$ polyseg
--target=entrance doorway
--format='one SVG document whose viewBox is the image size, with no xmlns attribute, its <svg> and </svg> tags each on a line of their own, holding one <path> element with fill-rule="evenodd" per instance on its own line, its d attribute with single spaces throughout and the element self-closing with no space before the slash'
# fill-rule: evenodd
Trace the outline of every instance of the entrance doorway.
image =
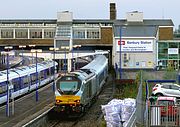
<svg viewBox="0 0 180 127">
<path fill-rule="evenodd" d="M 168 68 L 172 68 L 174 70 L 178 70 L 179 69 L 178 62 L 177 60 L 169 60 L 168 63 Z"/>
</svg>

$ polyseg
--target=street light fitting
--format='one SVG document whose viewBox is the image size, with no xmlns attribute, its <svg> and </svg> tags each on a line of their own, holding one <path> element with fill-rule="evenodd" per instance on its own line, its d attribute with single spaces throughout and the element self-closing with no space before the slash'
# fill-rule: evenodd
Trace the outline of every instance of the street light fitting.
<svg viewBox="0 0 180 127">
<path fill-rule="evenodd" d="M 82 46 L 80 45 L 74 45 L 73 48 L 80 48 Z"/>
<path fill-rule="evenodd" d="M 4 49 L 12 49 L 14 47 L 10 46 L 5 46 Z"/>
<path fill-rule="evenodd" d="M 69 49 L 71 47 L 67 46 L 61 46 L 61 49 Z"/>
<path fill-rule="evenodd" d="M 19 48 L 26 48 L 26 45 L 20 45 Z"/>
<path fill-rule="evenodd" d="M 39 53 L 42 52 L 42 49 L 31 49 L 31 51 L 32 53 L 39 52 Z"/>
<path fill-rule="evenodd" d="M 48 49 L 51 51 L 55 51 L 59 50 L 59 48 L 55 48 L 51 47 Z"/>
<path fill-rule="evenodd" d="M 37 45 L 29 45 L 29 47 L 35 47 Z"/>
</svg>

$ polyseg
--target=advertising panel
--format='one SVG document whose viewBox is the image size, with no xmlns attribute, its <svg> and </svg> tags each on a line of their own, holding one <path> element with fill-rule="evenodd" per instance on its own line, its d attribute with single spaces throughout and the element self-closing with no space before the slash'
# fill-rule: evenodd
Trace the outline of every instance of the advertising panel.
<svg viewBox="0 0 180 127">
<path fill-rule="evenodd" d="M 128 52 L 152 52 L 153 50 L 153 40 L 126 40 L 122 39 L 121 42 L 121 51 Z M 120 51 L 120 40 L 118 40 L 120 39 L 116 40 L 116 51 Z"/>
</svg>

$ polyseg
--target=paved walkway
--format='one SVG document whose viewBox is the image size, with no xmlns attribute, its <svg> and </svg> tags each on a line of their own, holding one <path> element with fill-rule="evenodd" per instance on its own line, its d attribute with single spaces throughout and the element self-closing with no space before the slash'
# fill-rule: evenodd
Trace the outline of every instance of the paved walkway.
<svg viewBox="0 0 180 127">
<path fill-rule="evenodd" d="M 37 103 L 35 99 L 36 97 L 35 90 L 33 93 L 26 96 L 22 98 L 21 98 L 15 102 L 15 114 L 13 115 L 11 114 L 10 117 L 7 117 L 6 114 L 6 106 L 2 107 L 0 107 L 0 127 L 19 127 L 25 125 L 25 124 L 33 119 L 39 115 L 46 110 L 47 110 L 48 106 L 50 109 L 53 105 L 54 99 L 54 93 L 52 89 L 52 86 L 48 85 L 38 90 L 39 96 L 39 100 Z M 10 105 L 10 113 L 13 113 L 12 112 L 12 105 Z"/>
</svg>

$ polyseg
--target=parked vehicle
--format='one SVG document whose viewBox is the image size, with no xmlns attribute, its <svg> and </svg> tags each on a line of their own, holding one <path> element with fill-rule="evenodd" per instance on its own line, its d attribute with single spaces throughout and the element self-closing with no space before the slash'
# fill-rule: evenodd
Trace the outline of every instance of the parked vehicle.
<svg viewBox="0 0 180 127">
<path fill-rule="evenodd" d="M 174 117 L 174 118 L 178 116 L 178 112 L 177 103 L 176 97 L 172 97 L 160 96 L 162 97 L 158 97 L 157 100 L 157 105 L 160 106 L 161 116 L 161 117 L 165 117 L 167 116 L 170 117 L 168 116 Z"/>
<path fill-rule="evenodd" d="M 157 96 L 166 96 L 179 97 L 180 99 L 180 86 L 176 84 L 170 83 L 160 83 L 162 84 L 157 84 L 153 87 L 152 91 L 152 95 Z"/>
<path fill-rule="evenodd" d="M 175 127 L 179 127 L 180 124 L 179 123 L 180 119 L 179 121 L 180 108 L 177 102 L 179 100 L 175 97 L 174 97 L 161 96 L 157 97 L 157 99 L 152 97 L 152 98 L 149 99 L 154 102 L 149 108 L 150 110 L 149 114 L 150 118 L 150 122 L 151 126 L 158 126 L 156 125 L 163 127 L 168 126 Z"/>
</svg>

